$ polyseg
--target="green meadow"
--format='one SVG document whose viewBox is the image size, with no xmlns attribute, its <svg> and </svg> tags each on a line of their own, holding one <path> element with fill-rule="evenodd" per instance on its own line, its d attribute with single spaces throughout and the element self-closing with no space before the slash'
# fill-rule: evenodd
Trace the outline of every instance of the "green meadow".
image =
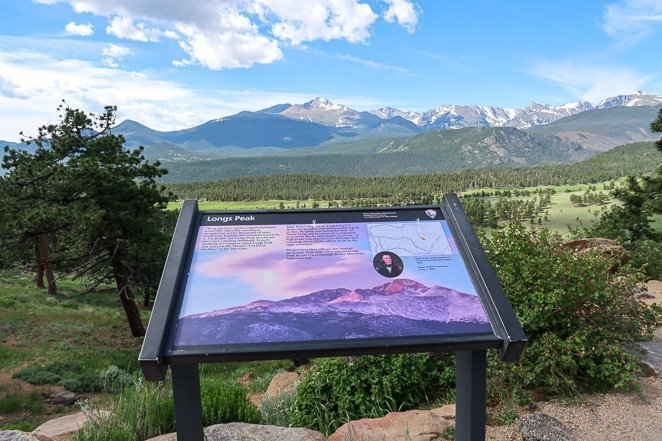
<svg viewBox="0 0 662 441">
<path fill-rule="evenodd" d="M 555 186 L 525 187 L 504 187 L 477 189 L 459 193 L 459 196 L 479 194 L 483 191 L 487 193 L 493 193 L 497 191 L 516 190 L 530 192 L 531 196 L 510 197 L 510 199 L 526 200 L 535 196 L 533 193 L 540 189 L 554 189 L 555 193 L 551 197 L 551 203 L 548 208 L 548 220 L 543 222 L 543 226 L 554 232 L 564 235 L 569 234 L 569 227 L 576 227 L 579 222 L 588 223 L 593 221 L 614 202 L 611 197 L 608 203 L 600 206 L 596 205 L 586 206 L 574 206 L 569 202 L 572 195 L 582 195 L 591 186 L 599 192 L 610 193 L 604 188 L 613 182 L 617 185 L 623 180 L 609 181 L 593 184 L 582 184 Z M 231 201 L 199 201 L 200 210 L 270 210 L 279 209 L 281 202 L 285 209 L 306 208 L 311 208 L 315 201 L 311 200 L 270 200 L 237 202 Z M 168 209 L 180 209 L 182 201 L 170 202 Z M 492 203 L 498 200 L 499 196 L 491 196 L 484 198 Z M 320 208 L 326 208 L 329 201 L 318 201 Z M 656 219 L 656 225 L 662 228 L 662 220 Z"/>
</svg>

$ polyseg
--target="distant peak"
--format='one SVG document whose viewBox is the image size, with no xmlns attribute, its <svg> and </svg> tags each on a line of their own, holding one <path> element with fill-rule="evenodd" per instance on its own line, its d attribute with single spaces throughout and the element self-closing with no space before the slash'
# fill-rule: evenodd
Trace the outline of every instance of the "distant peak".
<svg viewBox="0 0 662 441">
<path fill-rule="evenodd" d="M 323 97 L 316 97 L 316 98 L 304 104 L 303 103 L 303 107 L 309 109 L 319 109 L 323 110 L 338 109 L 346 109 L 346 106 L 337 104 L 335 104 L 329 100 Z"/>
<path fill-rule="evenodd" d="M 374 288 L 371 290 L 379 293 L 392 294 L 401 293 L 408 289 L 412 290 L 422 291 L 426 291 L 430 289 L 426 286 L 413 280 L 407 279 L 397 279 Z"/>
</svg>

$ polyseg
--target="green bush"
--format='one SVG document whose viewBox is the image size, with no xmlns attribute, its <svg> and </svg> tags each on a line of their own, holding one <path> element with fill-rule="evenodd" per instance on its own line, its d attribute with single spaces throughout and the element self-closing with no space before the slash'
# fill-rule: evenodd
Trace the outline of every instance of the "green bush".
<svg viewBox="0 0 662 441">
<path fill-rule="evenodd" d="M 29 366 L 14 374 L 13 377 L 21 379 L 31 384 L 37 385 L 48 384 L 57 384 L 60 380 L 60 376 L 56 373 L 42 367 L 36 366 Z"/>
<path fill-rule="evenodd" d="M 102 391 L 111 392 L 119 392 L 126 386 L 132 383 L 134 379 L 131 374 L 113 365 L 99 371 L 92 370 L 82 362 L 66 361 L 68 362 L 57 362 L 46 365 L 37 365 L 29 366 L 14 374 L 14 378 L 19 378 L 29 383 L 37 385 L 42 384 L 58 384 L 73 392 L 89 393 Z"/>
<path fill-rule="evenodd" d="M 642 274 L 628 266 L 622 267 L 616 275 L 609 272 L 615 262 L 595 252 L 575 253 L 562 247 L 560 237 L 550 234 L 546 229 L 530 231 L 521 225 L 512 224 L 503 231 L 495 231 L 490 238 L 484 238 L 483 244 L 529 340 L 520 364 L 491 363 L 490 375 L 494 384 L 531 388 L 541 387 L 560 394 L 581 390 L 602 391 L 615 387 L 629 387 L 634 385 L 639 369 L 633 357 L 623 350 L 623 344 L 650 333 L 661 318 L 660 310 L 651 309 L 634 297 L 637 283 L 642 281 Z"/>
<path fill-rule="evenodd" d="M 296 395 L 296 391 L 279 393 L 275 396 L 267 396 L 263 398 L 260 409 L 261 415 L 261 422 L 262 424 L 286 427 L 292 426 L 292 415 L 294 402 Z"/>
<path fill-rule="evenodd" d="M 644 269 L 648 277 L 654 279 L 662 279 L 662 241 L 658 241 L 647 239 L 641 239 L 626 245 L 632 259 L 632 265 L 639 268 L 640 267 Z"/>
<path fill-rule="evenodd" d="M 203 422 L 205 426 L 222 423 L 237 422 L 258 423 L 260 420 L 260 413 L 256 406 L 251 403 L 246 396 L 246 391 L 242 385 L 223 379 L 211 378 L 209 379 L 203 379 L 201 383 L 201 395 L 203 418 Z"/>
<path fill-rule="evenodd" d="M 409 354 L 392 356 L 373 356 L 320 359 L 303 377 L 294 402 L 293 424 L 310 427 L 327 434 L 334 431 L 343 423 L 352 419 L 381 417 L 390 411 L 396 411 L 410 408 L 426 400 L 428 392 L 434 388 L 439 392 L 454 386 L 454 376 L 451 357 L 436 359 L 420 354 Z"/>
<path fill-rule="evenodd" d="M 19 421 L 17 422 L 12 422 L 6 423 L 0 426 L 0 430 L 17 430 L 25 432 L 32 432 L 37 426 L 35 423 L 23 421 Z"/>
</svg>

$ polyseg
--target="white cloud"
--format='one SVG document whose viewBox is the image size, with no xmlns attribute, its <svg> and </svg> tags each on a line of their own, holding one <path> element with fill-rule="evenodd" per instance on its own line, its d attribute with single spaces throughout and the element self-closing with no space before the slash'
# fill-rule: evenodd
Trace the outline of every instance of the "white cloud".
<svg viewBox="0 0 662 441">
<path fill-rule="evenodd" d="M 121 39 L 126 39 L 144 42 L 158 42 L 162 37 L 177 38 L 177 34 L 171 31 L 165 31 L 155 28 L 149 28 L 143 23 L 134 23 L 134 20 L 128 17 L 116 16 L 111 19 L 110 25 L 106 29 L 107 33 L 115 36 Z"/>
<path fill-rule="evenodd" d="M 3 78 L 0 74 L 0 95 L 5 97 L 12 98 L 16 98 L 23 99 L 28 97 L 18 91 L 18 85 L 10 80 Z"/>
<path fill-rule="evenodd" d="M 627 93 L 632 93 L 638 90 L 644 90 L 652 77 L 638 72 L 628 67 L 591 64 L 575 60 L 567 60 L 559 62 L 542 61 L 536 64 L 527 72 L 557 83 L 571 92 L 573 97 L 595 103 L 607 97 Z"/>
<path fill-rule="evenodd" d="M 196 27 L 180 25 L 177 29 L 188 38 L 184 41 L 180 41 L 180 47 L 191 57 L 190 62 L 186 60 L 174 61 L 175 66 L 183 66 L 195 62 L 212 69 L 235 68 L 246 68 L 255 63 L 270 63 L 282 58 L 282 52 L 275 41 L 260 35 L 248 33 L 234 33 L 230 32 L 218 33 L 208 33 L 200 32 Z"/>
<path fill-rule="evenodd" d="M 418 13 L 414 5 L 409 0 L 385 0 L 389 7 L 384 14 L 384 19 L 390 23 L 396 22 L 406 28 L 410 33 L 414 33 L 418 22 Z"/>
<path fill-rule="evenodd" d="M 617 3 L 610 4 L 605 8 L 603 16 L 604 21 L 603 30 L 611 36 L 620 40 L 620 44 L 627 46 L 631 46 L 643 38 L 652 33 L 655 27 L 662 25 L 662 2 L 659 0 L 624 0 Z"/>
<path fill-rule="evenodd" d="M 82 36 L 89 36 L 94 34 L 93 26 L 90 24 L 77 24 L 74 22 L 69 22 L 65 27 L 65 29 L 68 34 Z"/>
<path fill-rule="evenodd" d="M 272 63 L 283 58 L 282 44 L 300 45 L 309 41 L 343 39 L 353 43 L 365 42 L 370 38 L 373 25 L 379 18 L 366 0 L 198 0 L 194 2 L 183 2 L 179 0 L 116 0 L 112 2 L 105 0 L 60 0 L 70 4 L 76 12 L 108 17 L 109 21 L 106 32 L 119 38 L 145 42 L 157 42 L 165 38 L 176 39 L 189 58 L 173 60 L 175 66 L 198 64 L 213 69 L 248 67 L 256 63 Z M 417 24 L 419 13 L 409 0 L 383 0 L 389 5 L 384 18 L 391 23 L 397 22 L 412 32 Z M 58 0 L 37 0 L 41 3 L 52 4 Z"/>
<path fill-rule="evenodd" d="M 133 52 L 127 47 L 117 45 L 113 44 L 109 44 L 103 48 L 101 53 L 103 57 L 102 62 L 106 66 L 115 68 L 119 67 L 119 63 L 124 57 L 132 54 Z"/>
<path fill-rule="evenodd" d="M 338 54 L 334 57 L 341 60 L 349 61 L 361 65 L 376 69 L 383 70 L 387 70 L 402 73 L 409 73 L 409 70 L 405 68 L 397 66 L 385 64 L 363 59 L 349 55 L 343 54 Z"/>
<path fill-rule="evenodd" d="M 57 106 L 64 97 L 70 106 L 98 112 L 106 105 L 118 105 L 118 120 L 133 119 L 157 130 L 168 131 L 192 127 L 206 121 L 246 110 L 256 111 L 279 103 L 303 103 L 316 96 L 325 96 L 334 101 L 343 103 L 358 109 L 367 109 L 385 106 L 385 102 L 374 98 L 330 95 L 324 90 L 297 92 L 261 90 L 193 89 L 173 81 L 165 81 L 140 72 L 99 66 L 90 61 L 83 61 L 72 58 L 58 58 L 51 54 L 31 49 L 15 49 L 17 40 L 11 39 L 12 48 L 7 48 L 0 37 L 0 116 L 0 140 L 18 141 L 18 132 L 35 135 L 38 127 L 55 119 Z M 108 54 L 129 54 L 120 46 L 117 48 L 105 47 Z"/>
<path fill-rule="evenodd" d="M 255 10 L 261 17 L 263 21 L 268 21 L 271 16 L 275 17 L 276 22 L 271 25 L 272 32 L 278 39 L 288 41 L 294 44 L 321 39 L 325 41 L 336 39 L 345 39 L 353 43 L 362 42 L 368 39 L 371 35 L 370 28 L 378 17 L 372 10 L 370 5 L 353 0 L 321 0 L 317 1 L 297 0 L 256 0 L 254 6 Z"/>
</svg>

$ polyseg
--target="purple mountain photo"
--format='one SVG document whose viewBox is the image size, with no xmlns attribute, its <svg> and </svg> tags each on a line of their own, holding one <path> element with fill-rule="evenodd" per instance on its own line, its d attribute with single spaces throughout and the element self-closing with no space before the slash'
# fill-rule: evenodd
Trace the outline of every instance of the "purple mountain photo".
<svg viewBox="0 0 662 441">
<path fill-rule="evenodd" d="M 428 287 L 410 279 L 397 279 L 371 289 L 328 289 L 301 296 L 279 301 L 260 300 L 246 305 L 186 316 L 179 319 L 175 338 L 174 347 L 225 344 L 265 343 L 389 337 L 440 335 L 493 332 L 478 297 L 440 286 Z"/>
</svg>

